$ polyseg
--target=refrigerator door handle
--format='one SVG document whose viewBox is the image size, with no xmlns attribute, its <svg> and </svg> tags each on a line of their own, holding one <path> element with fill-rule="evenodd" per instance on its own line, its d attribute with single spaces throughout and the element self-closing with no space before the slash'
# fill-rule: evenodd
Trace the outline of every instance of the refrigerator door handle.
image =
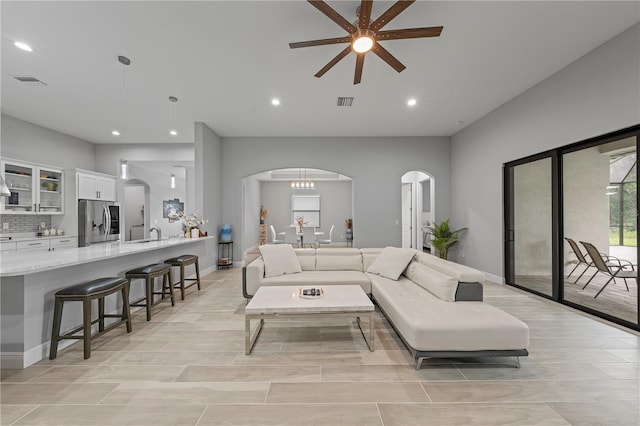
<svg viewBox="0 0 640 426">
<path fill-rule="evenodd" d="M 108 208 L 108 206 L 104 205 L 103 208 L 104 216 L 105 220 L 104 225 L 105 223 L 105 231 L 104 236 L 105 234 L 105 240 L 106 240 L 110 232 L 111 222 L 110 218 L 110 214 Z"/>
</svg>

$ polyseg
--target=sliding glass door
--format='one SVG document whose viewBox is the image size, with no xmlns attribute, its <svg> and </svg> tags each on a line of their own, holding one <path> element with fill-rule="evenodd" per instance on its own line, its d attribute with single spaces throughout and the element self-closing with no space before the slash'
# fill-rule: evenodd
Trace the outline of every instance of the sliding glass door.
<svg viewBox="0 0 640 426">
<path fill-rule="evenodd" d="M 640 141 L 640 125 L 635 127 L 578 143 L 505 164 L 504 168 L 505 272 L 506 283 L 626 326 L 639 331 L 638 239 L 637 152 Z"/>
<path fill-rule="evenodd" d="M 638 289 L 635 270 L 637 263 L 637 137 L 623 137 L 614 140 L 564 153 L 562 157 L 563 169 L 564 254 L 563 263 L 565 272 L 563 284 L 564 301 L 634 324 L 638 325 Z M 589 244 L 596 249 L 593 253 L 595 257 L 600 257 L 608 268 L 601 270 L 590 263 L 594 261 L 586 251 Z M 612 274 L 618 275 L 625 278 L 613 278 Z"/>
<path fill-rule="evenodd" d="M 530 290 L 539 294 L 551 297 L 553 293 L 553 269 L 552 242 L 553 228 L 552 213 L 553 209 L 552 164 L 552 157 L 546 157 L 508 166 L 505 170 L 506 184 L 505 191 L 510 203 L 510 208 L 506 219 L 508 223 L 506 232 L 507 274 L 507 283 Z"/>
</svg>

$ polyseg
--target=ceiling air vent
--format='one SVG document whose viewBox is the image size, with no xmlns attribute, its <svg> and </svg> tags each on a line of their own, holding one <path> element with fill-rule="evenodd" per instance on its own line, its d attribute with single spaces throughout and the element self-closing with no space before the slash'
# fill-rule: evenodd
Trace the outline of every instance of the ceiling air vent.
<svg viewBox="0 0 640 426">
<path fill-rule="evenodd" d="M 34 77 L 28 76 L 14 76 L 14 78 L 23 83 L 34 86 L 46 86 L 47 84 Z"/>
<path fill-rule="evenodd" d="M 351 107 L 353 103 L 354 98 L 352 97 L 338 97 L 337 102 L 337 106 L 342 106 Z"/>
</svg>

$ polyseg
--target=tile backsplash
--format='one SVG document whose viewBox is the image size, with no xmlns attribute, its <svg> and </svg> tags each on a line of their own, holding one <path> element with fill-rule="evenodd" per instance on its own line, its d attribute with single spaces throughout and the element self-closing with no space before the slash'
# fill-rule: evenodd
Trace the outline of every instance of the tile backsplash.
<svg viewBox="0 0 640 426">
<path fill-rule="evenodd" d="M 32 232 L 37 232 L 38 225 L 44 222 L 46 230 L 47 229 L 51 228 L 52 221 L 50 215 L 0 215 L 0 224 L 8 223 L 10 228 L 5 230 L 3 226 L 0 230 L 1 234 L 23 233 Z"/>
</svg>

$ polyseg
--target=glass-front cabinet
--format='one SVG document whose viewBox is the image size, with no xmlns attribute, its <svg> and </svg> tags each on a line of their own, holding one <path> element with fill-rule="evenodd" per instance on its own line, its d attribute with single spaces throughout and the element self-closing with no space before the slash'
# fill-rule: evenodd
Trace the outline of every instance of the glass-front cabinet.
<svg viewBox="0 0 640 426">
<path fill-rule="evenodd" d="M 64 173 L 62 169 L 48 166 L 10 160 L 6 159 L 1 162 L 1 172 L 10 191 L 10 196 L 0 198 L 0 213 L 5 214 L 64 214 L 63 181 Z"/>
</svg>

